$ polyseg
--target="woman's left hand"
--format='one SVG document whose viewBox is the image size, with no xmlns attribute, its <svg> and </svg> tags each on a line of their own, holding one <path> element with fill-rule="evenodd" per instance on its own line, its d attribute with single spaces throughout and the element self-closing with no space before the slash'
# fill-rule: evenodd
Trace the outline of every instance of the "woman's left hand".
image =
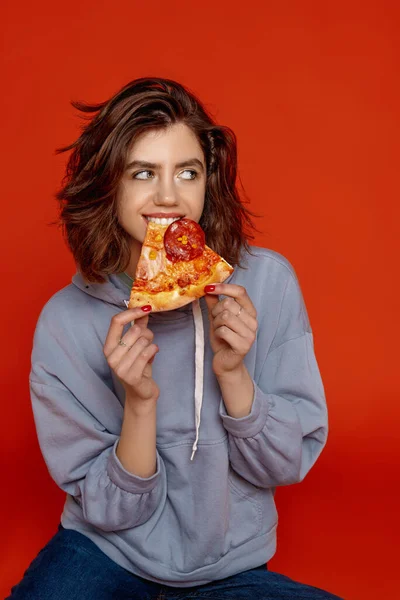
<svg viewBox="0 0 400 600">
<path fill-rule="evenodd" d="M 257 319 L 257 312 L 244 287 L 240 285 L 219 283 L 204 287 L 206 294 L 205 298 L 209 312 L 210 328 L 210 343 L 214 353 L 213 370 L 217 377 L 234 372 L 241 368 L 244 358 L 249 351 L 256 338 L 258 324 Z M 222 300 L 218 299 L 219 294 L 228 296 Z"/>
</svg>

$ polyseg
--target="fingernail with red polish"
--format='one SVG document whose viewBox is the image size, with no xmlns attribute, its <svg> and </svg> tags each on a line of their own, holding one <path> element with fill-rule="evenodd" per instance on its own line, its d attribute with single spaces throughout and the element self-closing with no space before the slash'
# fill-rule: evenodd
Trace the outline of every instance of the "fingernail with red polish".
<svg viewBox="0 0 400 600">
<path fill-rule="evenodd" d="M 151 311 L 152 308 L 151 305 L 144 305 L 146 306 L 142 306 L 141 309 L 142 311 L 147 312 Z"/>
<path fill-rule="evenodd" d="M 215 285 L 206 285 L 204 289 L 205 293 L 207 293 L 215 291 Z"/>
</svg>

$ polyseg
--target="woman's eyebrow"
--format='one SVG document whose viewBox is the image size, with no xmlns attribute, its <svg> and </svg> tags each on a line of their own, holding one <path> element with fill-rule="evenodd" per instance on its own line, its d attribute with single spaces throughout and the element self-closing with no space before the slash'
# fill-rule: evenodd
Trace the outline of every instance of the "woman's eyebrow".
<svg viewBox="0 0 400 600">
<path fill-rule="evenodd" d="M 134 160 L 127 164 L 126 170 L 136 167 L 143 168 L 147 168 L 154 169 L 161 168 L 162 165 L 145 161 L 138 160 Z M 179 168 L 191 166 L 195 165 L 199 167 L 204 172 L 204 167 L 201 161 L 196 158 L 192 158 L 176 164 L 175 167 Z"/>
</svg>

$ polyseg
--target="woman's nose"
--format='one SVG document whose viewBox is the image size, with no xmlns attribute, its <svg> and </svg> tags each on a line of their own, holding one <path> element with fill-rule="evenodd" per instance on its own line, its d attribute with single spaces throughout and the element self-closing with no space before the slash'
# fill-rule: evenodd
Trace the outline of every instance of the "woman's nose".
<svg viewBox="0 0 400 600">
<path fill-rule="evenodd" d="M 173 205 L 177 204 L 178 200 L 177 190 L 176 190 L 172 181 L 168 180 L 169 181 L 161 181 L 156 193 L 155 203 L 158 204 Z"/>
</svg>

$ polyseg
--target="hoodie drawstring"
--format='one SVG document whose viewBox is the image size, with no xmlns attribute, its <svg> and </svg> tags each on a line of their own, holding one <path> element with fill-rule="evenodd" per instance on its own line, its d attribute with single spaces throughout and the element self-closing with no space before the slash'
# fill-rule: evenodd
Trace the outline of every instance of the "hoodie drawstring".
<svg viewBox="0 0 400 600">
<path fill-rule="evenodd" d="M 199 299 L 197 299 L 192 302 L 192 307 L 194 320 L 195 334 L 195 412 L 196 438 L 192 448 L 192 454 L 190 460 L 192 460 L 197 449 L 197 444 L 199 436 L 200 418 L 203 399 L 203 384 L 204 362 L 204 328 L 202 314 Z"/>
</svg>

